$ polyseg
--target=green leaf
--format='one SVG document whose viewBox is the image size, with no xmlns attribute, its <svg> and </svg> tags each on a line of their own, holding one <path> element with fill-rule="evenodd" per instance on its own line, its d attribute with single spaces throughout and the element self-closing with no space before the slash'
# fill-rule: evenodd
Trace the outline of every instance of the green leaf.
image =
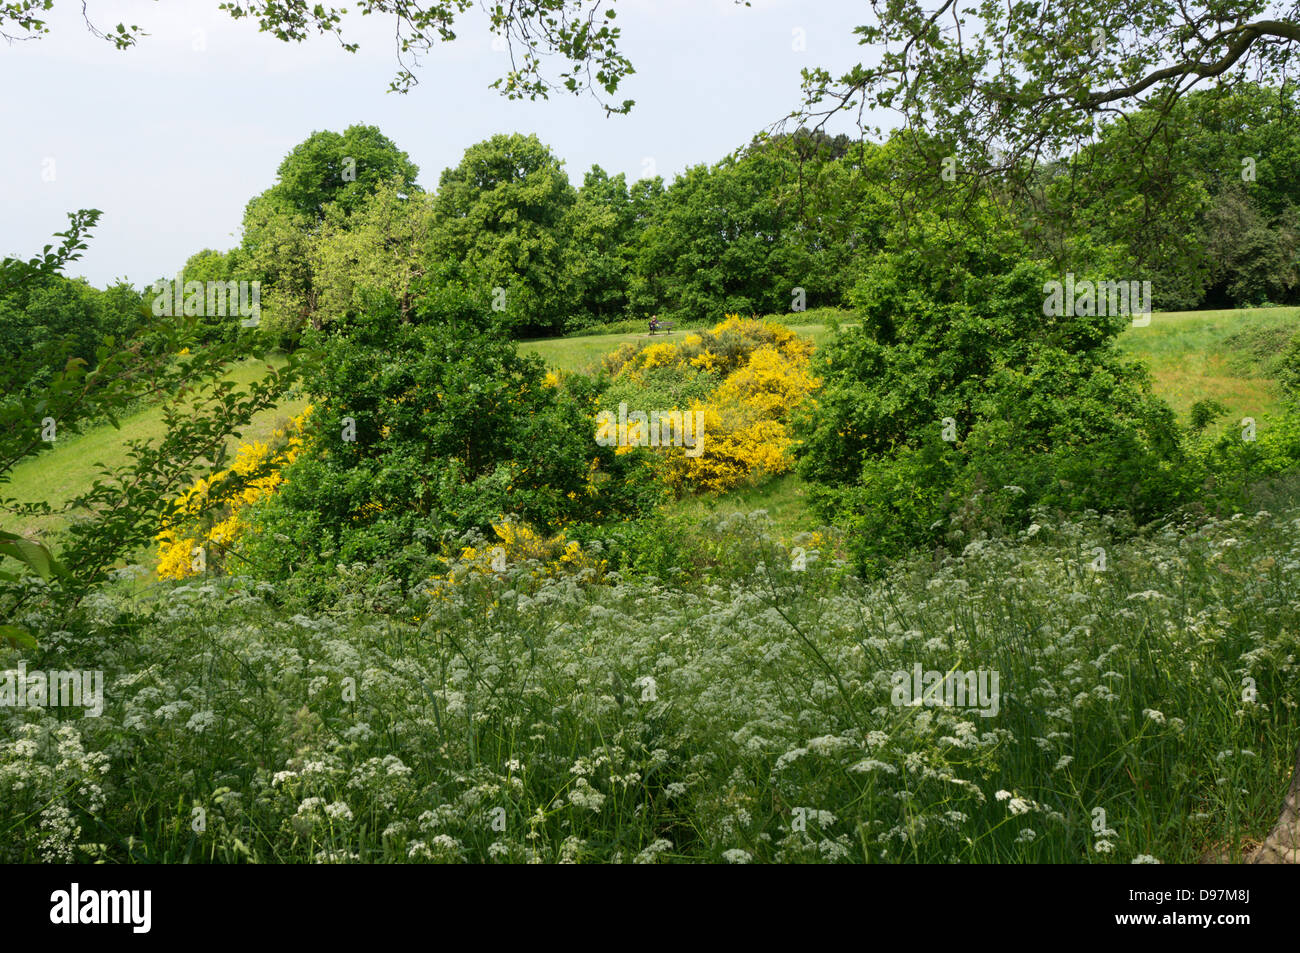
<svg viewBox="0 0 1300 953">
<path fill-rule="evenodd" d="M 60 569 L 53 557 L 45 547 L 35 542 L 5 533 L 6 540 L 0 543 L 0 555 L 7 555 L 22 562 L 43 578 L 48 579 Z"/>
<path fill-rule="evenodd" d="M 13 647 L 35 649 L 38 644 L 36 639 L 26 630 L 21 627 L 9 624 L 2 624 L 0 628 L 0 637 L 8 640 Z"/>
</svg>

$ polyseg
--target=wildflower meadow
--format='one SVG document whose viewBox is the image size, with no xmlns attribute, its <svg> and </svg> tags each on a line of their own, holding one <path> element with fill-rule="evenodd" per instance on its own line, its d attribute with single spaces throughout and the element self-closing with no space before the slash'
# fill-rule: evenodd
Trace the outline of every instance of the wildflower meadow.
<svg viewBox="0 0 1300 953">
<path fill-rule="evenodd" d="M 978 879 L 974 918 L 1042 909 L 1057 933 L 1078 917 L 1136 916 L 1183 884 L 1146 868 L 1193 864 L 1224 893 L 1175 914 L 1236 927 L 1272 866 L 1300 862 L 1300 187 L 1300 99 L 1289 54 L 1300 40 L 1298 11 L 1271 3 L 867 4 L 612 4 L 598 0 L 363 2 L 360 14 L 295 0 L 121 15 L 0 0 L 0 53 L 17 140 L 0 150 L 1 239 L 0 272 L 0 863 L 42 865 L 39 903 L 15 894 L 14 908 L 64 926 L 150 930 L 145 900 L 176 916 L 181 876 L 150 894 L 111 894 L 124 865 L 601 864 L 1072 865 L 1134 892 L 1093 901 L 1033 872 Z M 283 890 L 222 870 L 222 889 L 329 930 L 332 919 Z M 893 916 L 890 885 L 915 907 L 959 890 L 890 876 L 870 899 Z M 140 124 L 111 124 L 64 81 L 129 100 Z M 405 905 L 359 895 L 349 903 L 368 918 Z"/>
</svg>

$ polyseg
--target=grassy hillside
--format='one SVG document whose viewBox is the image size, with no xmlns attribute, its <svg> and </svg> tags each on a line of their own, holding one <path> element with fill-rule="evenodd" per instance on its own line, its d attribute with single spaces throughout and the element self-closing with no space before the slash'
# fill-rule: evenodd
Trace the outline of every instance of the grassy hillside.
<svg viewBox="0 0 1300 953">
<path fill-rule="evenodd" d="M 1300 307 L 1155 314 L 1150 326 L 1126 329 L 1118 344 L 1127 355 L 1142 360 L 1152 371 L 1156 389 L 1185 421 L 1191 405 L 1199 399 L 1217 399 L 1229 409 L 1228 419 L 1264 416 L 1278 407 L 1274 361 L 1291 336 L 1300 330 Z M 162 436 L 161 409 L 152 406 L 123 419 L 121 431 L 106 427 L 61 440 L 54 450 L 18 465 L 3 493 L 21 500 L 62 504 L 90 486 L 101 464 L 115 465 L 123 461 L 122 447 L 127 440 Z M 763 508 L 769 511 L 781 535 L 812 528 L 802 486 L 795 476 L 788 476 L 762 486 L 715 499 L 682 501 L 670 511 L 696 517 Z M 538 354 L 552 367 L 581 372 L 594 366 L 601 356 L 628 342 L 644 343 L 654 340 L 680 340 L 688 331 L 652 336 L 645 332 L 580 336 L 521 342 L 520 351 Z M 296 398 L 258 416 L 244 432 L 244 441 L 264 438 L 285 418 L 301 411 L 307 401 Z M 825 322 L 789 325 L 819 345 L 832 336 Z M 246 385 L 258 376 L 260 363 L 251 361 L 235 369 L 230 378 Z M 48 530 L 62 524 L 60 518 L 47 518 L 19 528 L 26 533 Z M 851 312 L 808 312 L 808 318 L 838 317 L 846 326 L 852 323 Z"/>
<path fill-rule="evenodd" d="M 1043 517 L 1018 533 L 977 539 L 938 562 L 924 550 L 892 564 L 880 579 L 854 575 L 839 531 L 811 537 L 803 484 L 788 475 L 716 499 L 687 498 L 669 508 L 670 521 L 628 527 L 637 535 L 513 558 L 491 571 L 472 549 L 416 587 L 395 586 L 362 563 L 330 574 L 319 606 L 272 582 L 213 574 L 176 586 L 124 580 L 41 631 L 42 668 L 94 658 L 111 686 L 94 718 L 34 717 L 0 745 L 4 800 L 0 861 L 224 862 L 660 862 L 1193 863 L 1208 855 L 1236 859 L 1273 824 L 1292 763 L 1300 609 L 1294 597 L 1300 495 L 1226 519 L 1167 520 L 1138 533 L 1123 516 Z M 1213 396 L 1241 412 L 1272 396 L 1272 359 L 1296 314 L 1270 311 L 1163 316 L 1125 333 L 1122 347 L 1151 364 L 1157 385 L 1184 413 L 1194 399 Z M 20 474 L 29 495 L 70 496 L 132 436 L 158 435 L 157 409 L 60 445 Z M 527 344 L 561 367 L 584 361 L 582 338 Z M 243 438 L 265 434 L 297 401 L 261 416 Z M 252 363 L 233 372 L 243 381 L 259 373 Z M 191 826 L 202 808 L 203 837 Z"/>
<path fill-rule="evenodd" d="M 1274 362 L 1291 337 L 1300 330 L 1300 308 L 1278 308 L 1156 313 L 1148 327 L 1129 327 L 1119 338 L 1119 346 L 1127 355 L 1141 359 L 1151 369 L 1157 391 L 1185 421 L 1191 405 L 1201 399 L 1216 399 L 1229 408 L 1231 417 L 1252 416 L 1259 417 L 1277 410 L 1279 394 L 1273 382 L 1276 372 Z"/>
<path fill-rule="evenodd" d="M 1279 395 L 1274 383 L 1276 358 L 1292 336 L 1300 331 L 1300 307 L 1157 313 L 1147 327 L 1130 327 L 1119 337 L 1119 347 L 1126 355 L 1143 361 L 1151 370 L 1157 391 L 1185 421 L 1193 403 L 1206 398 L 1221 401 L 1233 416 L 1262 416 L 1277 409 Z M 629 341 L 643 344 L 655 340 L 678 340 L 686 332 L 676 331 L 666 336 L 641 332 L 571 337 L 522 342 L 520 351 L 541 355 L 551 366 L 578 372 L 592 367 L 602 355 Z M 832 335 L 824 323 L 802 323 L 789 326 L 820 344 Z M 835 313 L 846 327 L 854 323 L 851 312 Z M 809 313 L 809 317 L 820 317 L 825 313 Z M 774 316 L 781 321 L 792 316 Z"/>
<path fill-rule="evenodd" d="M 1169 403 L 1184 423 L 1197 400 L 1215 399 L 1229 409 L 1218 425 L 1224 427 L 1244 416 L 1262 417 L 1277 410 L 1279 394 L 1274 382 L 1277 358 L 1292 336 L 1300 331 L 1300 307 L 1155 314 L 1149 326 L 1127 328 L 1118 341 L 1121 351 L 1149 366 L 1156 392 Z M 798 533 L 819 528 L 818 522 L 806 504 L 806 488 L 797 475 L 788 474 L 760 485 L 716 497 L 688 498 L 665 507 L 666 513 L 697 520 L 762 510 L 769 515 L 776 535 L 787 543 Z M 583 370 L 625 341 L 646 342 L 661 338 L 644 333 L 566 338 L 527 343 L 521 348 L 542 355 L 551 365 L 570 370 Z M 820 345 L 832 336 L 825 324 L 802 324 L 793 327 Z M 845 327 L 853 322 L 849 311 L 836 315 Z"/>
<path fill-rule="evenodd" d="M 90 488 L 103 466 L 116 466 L 126 461 L 125 450 L 127 441 L 160 438 L 165 434 L 162 407 L 151 406 L 122 417 L 120 431 L 108 425 L 58 439 L 53 449 L 24 461 L 13 469 L 10 481 L 0 487 L 0 495 L 26 502 L 44 502 L 56 507 L 63 504 Z M 243 431 L 242 442 L 264 439 L 288 417 L 300 412 L 308 401 L 298 398 L 284 401 L 276 408 L 259 413 Z M 234 368 L 227 377 L 238 384 L 247 386 L 264 375 L 265 362 L 250 360 Z M 15 530 L 25 535 L 52 530 L 66 522 L 60 515 L 31 520 Z M 283 366 L 283 358 L 270 358 L 272 365 Z"/>
</svg>

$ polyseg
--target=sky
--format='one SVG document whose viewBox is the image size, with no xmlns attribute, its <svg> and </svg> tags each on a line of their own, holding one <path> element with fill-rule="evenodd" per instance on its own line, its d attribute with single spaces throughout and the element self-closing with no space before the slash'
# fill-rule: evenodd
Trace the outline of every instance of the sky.
<svg viewBox="0 0 1300 953">
<path fill-rule="evenodd" d="M 87 0 L 87 15 L 100 28 L 137 23 L 150 34 L 125 52 L 89 34 L 78 0 L 56 0 L 47 36 L 0 47 L 0 254 L 29 258 L 66 226 L 69 211 L 96 207 L 104 212 L 81 260 L 65 270 L 100 287 L 122 278 L 140 286 L 177 272 L 191 253 L 234 247 L 246 202 L 275 183 L 275 170 L 288 151 L 318 130 L 342 131 L 355 123 L 375 125 L 420 166 L 419 184 L 433 190 L 443 169 L 457 165 L 466 147 L 500 132 L 534 133 L 560 157 L 575 186 L 593 163 L 633 180 L 658 173 L 667 181 L 691 165 L 716 162 L 800 105 L 801 68 L 823 66 L 837 74 L 863 58 L 852 29 L 871 15 L 864 0 L 752 0 L 748 7 L 726 0 L 616 0 L 622 48 L 636 70 L 613 98 L 637 101 L 630 115 L 608 117 L 592 97 L 555 93 L 549 101 L 510 102 L 488 85 L 506 69 L 507 55 L 493 50 L 486 18 L 475 5 L 457 24 L 458 39 L 422 55 L 417 87 L 406 95 L 386 91 L 398 68 L 391 20 L 354 16 L 345 19 L 344 35 L 361 49 L 350 55 L 331 36 L 315 36 L 298 45 L 261 34 L 252 20 L 233 21 L 211 0 Z M 854 132 L 847 117 L 829 129 Z"/>
</svg>

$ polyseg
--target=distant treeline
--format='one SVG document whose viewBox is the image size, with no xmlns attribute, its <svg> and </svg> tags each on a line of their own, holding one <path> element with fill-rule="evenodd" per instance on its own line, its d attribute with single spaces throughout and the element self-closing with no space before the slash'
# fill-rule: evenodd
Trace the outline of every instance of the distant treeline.
<svg viewBox="0 0 1300 953">
<path fill-rule="evenodd" d="M 292 348 L 302 330 L 359 315 L 381 295 L 410 317 L 448 288 L 479 301 L 518 337 L 558 335 L 628 320 L 716 321 L 723 313 L 778 313 L 823 306 L 853 307 L 872 264 L 936 222 L 956 213 L 943 186 L 945 169 L 919 167 L 921 152 L 904 133 L 874 144 L 806 129 L 761 138 L 715 164 L 693 166 L 667 185 L 660 176 L 630 182 L 593 165 L 576 188 L 553 152 L 534 135 L 498 135 L 468 148 L 459 166 L 443 171 L 435 191 L 425 191 L 409 156 L 375 127 L 356 125 L 343 132 L 316 132 L 282 161 L 275 184 L 247 204 L 240 245 L 227 251 L 201 250 L 184 265 L 185 281 L 260 281 L 263 331 L 274 344 Z M 1160 125 L 1142 112 L 1110 120 L 1097 141 L 1068 159 L 1044 163 L 1034 170 L 1035 189 L 1004 199 L 989 189 L 989 204 L 1019 225 L 1022 257 L 1049 261 L 1061 271 L 1125 281 L 1150 281 L 1157 310 L 1300 303 L 1300 135 L 1294 90 L 1246 86 L 1242 91 L 1188 95 Z M 88 360 L 102 337 L 128 335 L 152 297 L 120 284 L 104 292 L 58 276 L 0 299 L 0 333 L 11 347 L 34 348 L 53 342 Z M 1137 168 L 1131 145 L 1149 127 L 1173 146 L 1159 150 L 1161 169 Z M 236 334 L 238 317 L 201 314 L 214 337 Z"/>
</svg>

